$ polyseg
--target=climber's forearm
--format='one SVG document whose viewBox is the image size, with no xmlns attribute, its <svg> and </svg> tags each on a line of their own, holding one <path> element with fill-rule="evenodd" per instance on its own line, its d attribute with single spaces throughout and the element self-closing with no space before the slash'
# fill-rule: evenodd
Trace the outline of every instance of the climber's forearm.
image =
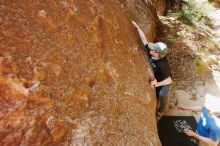
<svg viewBox="0 0 220 146">
<path fill-rule="evenodd" d="M 144 45 L 148 44 L 147 38 L 146 37 L 144 33 L 136 23 L 137 22 L 132 21 L 133 24 L 137 30 L 140 38 Z"/>
<path fill-rule="evenodd" d="M 210 145 L 211 146 L 217 146 L 219 141 L 214 141 L 209 138 L 202 136 L 196 133 L 195 133 L 193 137 L 202 141 Z"/>
<path fill-rule="evenodd" d="M 142 41 L 142 42 L 144 45 L 148 44 L 148 42 L 145 35 L 143 31 L 138 27 L 137 29 L 139 36 Z"/>
<path fill-rule="evenodd" d="M 201 112 L 202 110 L 202 106 L 195 107 L 187 106 L 178 106 L 177 109 L 180 110 L 186 110 L 194 112 Z"/>
<path fill-rule="evenodd" d="M 155 87 L 166 86 L 164 85 L 169 85 L 173 82 L 172 81 L 171 77 L 169 77 L 164 80 L 160 82 L 157 82 L 157 86 Z"/>
</svg>

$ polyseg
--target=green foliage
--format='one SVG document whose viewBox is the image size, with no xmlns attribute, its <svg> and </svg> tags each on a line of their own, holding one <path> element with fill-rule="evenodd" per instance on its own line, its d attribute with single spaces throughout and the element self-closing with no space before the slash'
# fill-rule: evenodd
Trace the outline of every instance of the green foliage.
<svg viewBox="0 0 220 146">
<path fill-rule="evenodd" d="M 187 0 L 190 5 L 190 9 L 194 12 L 192 14 L 194 17 L 196 19 L 203 22 L 204 23 L 208 25 L 210 25 L 210 19 L 208 17 L 208 10 L 212 8 L 208 7 L 210 6 L 203 3 L 200 3 L 196 2 L 193 0 Z"/>
<path fill-rule="evenodd" d="M 180 20 L 184 23 L 188 25 L 193 25 L 193 21 L 196 20 L 201 21 L 206 24 L 209 25 L 210 25 L 210 20 L 209 20 L 207 11 L 209 8 L 208 6 L 194 1 L 195 0 L 183 0 L 181 7 L 175 8 L 174 12 L 175 14 L 178 18 Z"/>
<path fill-rule="evenodd" d="M 178 17 L 181 21 L 182 19 L 182 22 L 188 25 L 193 25 L 193 20 L 192 22 L 193 18 L 191 12 L 189 9 L 183 9 L 181 8 L 178 15 L 180 16 Z"/>
<path fill-rule="evenodd" d="M 199 76 L 200 75 L 204 74 L 207 69 L 208 69 L 208 65 L 200 59 L 196 59 L 196 72 Z"/>
</svg>

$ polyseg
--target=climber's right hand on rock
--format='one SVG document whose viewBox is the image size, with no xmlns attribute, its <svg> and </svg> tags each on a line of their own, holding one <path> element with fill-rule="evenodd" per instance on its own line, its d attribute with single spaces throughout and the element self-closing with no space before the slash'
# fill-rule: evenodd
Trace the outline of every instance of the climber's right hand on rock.
<svg viewBox="0 0 220 146">
<path fill-rule="evenodd" d="M 152 87 L 157 87 L 157 80 L 155 79 L 150 82 L 152 83 L 150 83 Z"/>
</svg>

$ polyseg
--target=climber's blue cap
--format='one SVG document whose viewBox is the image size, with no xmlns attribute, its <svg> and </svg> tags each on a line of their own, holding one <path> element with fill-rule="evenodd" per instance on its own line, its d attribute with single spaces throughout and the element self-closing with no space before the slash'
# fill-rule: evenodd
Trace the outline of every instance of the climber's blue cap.
<svg viewBox="0 0 220 146">
<path fill-rule="evenodd" d="M 164 57 L 166 55 L 167 51 L 168 48 L 167 48 L 166 44 L 162 43 L 163 42 L 159 42 L 157 43 L 148 43 L 148 47 L 153 50 L 154 50 L 160 54 L 160 57 Z"/>
</svg>

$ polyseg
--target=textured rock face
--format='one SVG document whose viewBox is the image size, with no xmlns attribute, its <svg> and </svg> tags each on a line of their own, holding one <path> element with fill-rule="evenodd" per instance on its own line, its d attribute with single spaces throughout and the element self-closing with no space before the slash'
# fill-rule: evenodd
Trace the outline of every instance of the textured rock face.
<svg viewBox="0 0 220 146">
<path fill-rule="evenodd" d="M 144 32 L 145 32 L 148 39 L 149 40 L 154 40 L 155 36 L 156 33 L 151 33 L 156 31 L 157 23 L 158 20 L 156 15 L 155 7 L 150 3 L 146 1 L 142 0 L 136 1 L 126 0 L 119 0 L 122 5 L 122 7 L 125 12 L 130 19 L 136 21 L 140 26 Z"/>
<path fill-rule="evenodd" d="M 155 97 L 153 89 L 149 85 L 148 80 L 151 74 L 143 48 L 138 40 L 136 31 L 132 25 L 130 18 L 137 20 L 143 20 L 138 17 L 138 10 L 143 11 L 145 8 L 147 12 L 141 12 L 141 17 L 147 17 L 146 23 L 149 25 L 143 28 L 152 28 L 152 35 L 148 29 L 149 38 L 153 39 L 157 19 L 155 13 L 150 13 L 148 5 L 141 5 L 142 1 L 137 2 L 135 15 L 131 15 L 127 8 L 133 8 L 131 1 L 123 2 L 113 0 L 81 1 L 31 1 L 27 0 L 13 1 L 1 0 L 0 5 L 0 84 L 0 146 L 35 145 L 35 146 L 60 145 L 66 146 L 73 145 L 136 145 L 159 146 L 160 144 L 157 134 L 156 122 L 154 117 L 155 101 Z"/>
<path fill-rule="evenodd" d="M 127 15 L 130 19 L 135 21 L 140 25 L 141 29 L 145 32 L 147 37 L 149 41 L 153 41 L 155 38 L 156 33 L 151 33 L 156 31 L 157 27 L 158 18 L 157 15 L 164 15 L 166 6 L 166 4 L 165 0 L 154 0 L 150 1 L 146 0 L 139 0 L 135 1 L 131 0 L 119 0 L 122 5 L 123 11 L 125 11 Z"/>
<path fill-rule="evenodd" d="M 164 15 L 166 10 L 166 1 L 170 1 L 168 0 L 152 0 L 152 2 L 154 6 L 156 9 L 158 15 Z M 148 0 L 144 0 L 146 1 Z"/>
</svg>

